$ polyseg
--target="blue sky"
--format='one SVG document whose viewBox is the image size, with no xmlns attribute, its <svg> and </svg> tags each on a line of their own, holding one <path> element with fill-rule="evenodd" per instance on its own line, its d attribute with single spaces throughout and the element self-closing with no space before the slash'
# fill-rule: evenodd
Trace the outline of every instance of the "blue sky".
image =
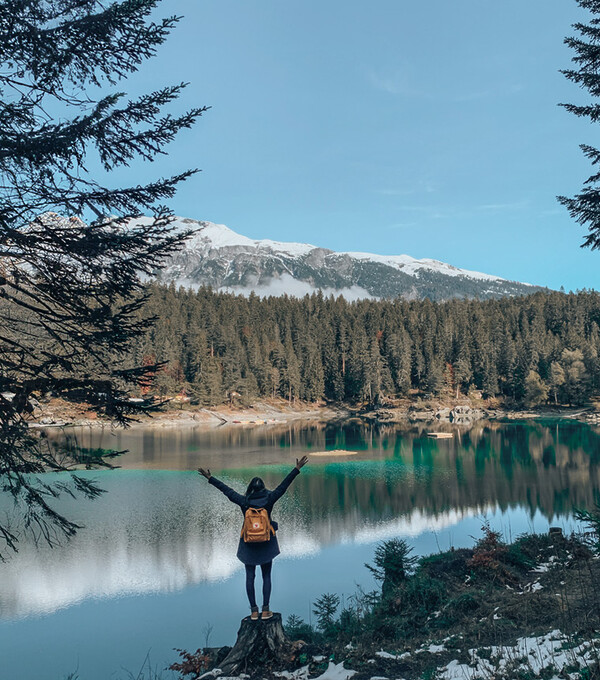
<svg viewBox="0 0 600 680">
<path fill-rule="evenodd" d="M 587 17 L 573 0 L 471 0 L 408 2 L 401 0 L 277 0 L 165 0 L 160 12 L 185 17 L 159 53 L 126 87 L 132 92 L 183 80 L 191 83 L 180 105 L 202 104 L 212 106 L 192 131 L 184 131 L 159 163 L 131 168 L 136 181 L 194 166 L 203 171 L 183 186 L 171 204 L 176 214 L 223 223 L 249 237 L 300 241 L 335 249 L 429 257 L 504 277 L 568 290 L 599 287 L 600 253 L 579 248 L 585 233 L 556 201 L 556 194 L 576 194 L 592 170 L 578 148 L 579 143 L 599 144 L 600 128 L 566 113 L 558 102 L 587 102 L 587 96 L 558 72 L 570 66 L 571 52 L 562 44 L 574 21 Z"/>
</svg>

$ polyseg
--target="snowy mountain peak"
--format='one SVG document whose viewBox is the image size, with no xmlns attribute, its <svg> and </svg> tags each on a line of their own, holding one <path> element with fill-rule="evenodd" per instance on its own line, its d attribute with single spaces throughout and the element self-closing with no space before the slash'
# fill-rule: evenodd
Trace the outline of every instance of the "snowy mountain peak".
<svg viewBox="0 0 600 680">
<path fill-rule="evenodd" d="M 292 257 L 302 256 L 315 249 L 314 245 L 299 243 L 274 241 L 266 239 L 257 240 L 246 237 L 235 232 L 225 225 L 182 218 L 176 218 L 172 225 L 178 229 L 193 229 L 197 230 L 188 243 L 188 249 L 201 248 L 209 244 L 212 248 L 235 247 L 248 247 L 266 251 L 283 253 Z"/>
<path fill-rule="evenodd" d="M 326 295 L 343 295 L 348 299 L 402 297 L 406 299 L 430 298 L 436 300 L 464 297 L 488 298 L 533 293 L 538 287 L 506 280 L 496 276 L 462 269 L 434 259 L 417 259 L 407 255 L 382 255 L 358 252 L 337 252 L 304 243 L 282 242 L 265 239 L 252 239 L 237 233 L 224 225 L 178 217 L 172 222 L 175 229 L 195 231 L 182 249 L 171 257 L 159 275 L 160 281 L 195 287 L 210 285 L 213 289 L 245 294 L 253 292 L 261 296 L 286 294 L 300 296 L 320 290 Z"/>
</svg>

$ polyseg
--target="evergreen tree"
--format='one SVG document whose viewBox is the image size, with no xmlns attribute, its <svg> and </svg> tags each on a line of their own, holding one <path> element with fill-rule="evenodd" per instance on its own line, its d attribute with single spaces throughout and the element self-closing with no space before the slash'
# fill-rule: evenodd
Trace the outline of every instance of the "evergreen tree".
<svg viewBox="0 0 600 680">
<path fill-rule="evenodd" d="M 576 67 L 561 71 L 567 78 L 588 92 L 593 101 L 582 104 L 561 104 L 570 112 L 579 117 L 587 118 L 591 123 L 598 123 L 600 119 L 600 104 L 597 100 L 600 94 L 600 2 L 596 0 L 576 0 L 579 6 L 590 11 L 595 16 L 587 23 L 576 22 L 573 27 L 579 35 L 575 37 L 567 37 L 564 41 L 575 53 L 572 59 Z M 595 172 L 586 181 L 581 192 L 572 198 L 561 196 L 557 199 L 566 206 L 571 216 L 580 224 L 587 228 L 588 233 L 582 245 L 596 249 L 600 248 L 600 173 Z M 600 163 L 600 150 L 588 144 L 583 144 L 579 147 L 594 166 Z"/>
<path fill-rule="evenodd" d="M 223 387 L 222 372 L 222 367 L 219 358 L 208 356 L 202 364 L 202 369 L 199 373 L 195 382 L 192 387 L 194 393 L 202 404 L 207 405 L 217 405 L 222 403 L 226 400 L 227 394 L 227 390 Z"/>
<path fill-rule="evenodd" d="M 432 359 L 429 363 L 423 386 L 427 392 L 436 396 L 442 394 L 445 386 L 444 373 L 444 368 L 440 362 Z"/>
<path fill-rule="evenodd" d="M 403 395 L 408 393 L 411 385 L 411 356 L 410 339 L 404 329 L 400 328 L 398 331 L 387 335 L 385 344 L 391 376 L 396 392 Z"/>
<path fill-rule="evenodd" d="M 323 397 L 325 386 L 322 356 L 314 339 L 309 336 L 305 341 L 302 356 L 301 376 L 302 390 L 301 395 L 302 399 L 309 401 L 318 401 Z"/>
<path fill-rule="evenodd" d="M 139 315 L 144 299 L 140 276 L 153 273 L 187 235 L 172 233 L 168 212 L 158 204 L 173 195 L 178 184 L 192 174 L 192 170 L 144 185 L 114 188 L 87 172 L 92 158 L 99 158 L 105 172 L 128 166 L 135 158 L 154 160 L 182 128 L 190 127 L 204 109 L 197 108 L 178 116 L 164 111 L 180 94 L 184 85 L 169 86 L 128 101 L 114 86 L 154 54 L 178 20 L 175 16 L 155 23 L 149 19 L 159 0 L 120 0 L 107 6 L 98 0 L 5 0 L 0 7 L 0 278 L 0 394 L 15 396 L 0 397 L 0 472 L 2 488 L 26 509 L 26 525 L 51 543 L 56 533 L 72 535 L 77 526 L 51 508 L 50 502 L 61 488 L 40 482 L 35 472 L 67 469 L 74 461 L 58 458 L 25 426 L 24 417 L 32 408 L 32 395 L 49 392 L 66 396 L 83 393 L 95 409 L 121 421 L 128 416 L 123 384 L 136 382 L 149 368 L 131 369 L 121 361 L 150 322 Z M 100 491 L 82 477 L 71 476 L 70 489 L 93 497 Z M 0 526 L 0 542 L 16 550 L 18 537 L 5 526 Z M 142 211 L 153 213 L 155 217 L 131 224 Z"/>
<path fill-rule="evenodd" d="M 285 370 L 282 376 L 280 385 L 282 394 L 290 403 L 294 400 L 299 397 L 301 389 L 301 379 L 300 368 L 297 356 L 295 352 L 290 333 L 288 333 L 284 342 Z"/>
<path fill-rule="evenodd" d="M 491 397 L 495 397 L 499 391 L 499 386 L 497 365 L 493 358 L 488 357 L 485 362 L 482 383 L 481 387 L 484 398 Z"/>
<path fill-rule="evenodd" d="M 469 388 L 473 374 L 471 364 L 468 358 L 463 354 L 456 362 L 454 365 L 454 378 L 456 386 L 456 397 L 458 398 L 461 389 L 466 393 Z"/>
<path fill-rule="evenodd" d="M 357 326 L 354 330 L 351 340 L 346 373 L 346 396 L 351 400 L 360 400 L 369 399 L 368 360 L 369 354 L 367 336 L 362 326 Z"/>
<path fill-rule="evenodd" d="M 366 387 L 368 398 L 370 404 L 379 404 L 384 391 L 389 391 L 389 385 L 391 381 L 386 363 L 381 354 L 379 340 L 377 336 L 371 340 L 368 356 L 366 363 Z"/>
<path fill-rule="evenodd" d="M 323 327 L 321 350 L 323 367 L 324 391 L 326 398 L 338 402 L 343 400 L 344 394 L 344 382 L 342 370 L 342 364 L 341 353 L 336 345 L 336 341 L 334 325 L 335 321 L 332 315 L 330 314 Z"/>
</svg>

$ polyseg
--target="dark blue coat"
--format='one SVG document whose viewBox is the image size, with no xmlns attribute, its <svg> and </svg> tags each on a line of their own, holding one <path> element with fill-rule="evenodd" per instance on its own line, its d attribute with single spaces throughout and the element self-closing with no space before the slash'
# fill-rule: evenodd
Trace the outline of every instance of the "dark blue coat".
<svg viewBox="0 0 600 680">
<path fill-rule="evenodd" d="M 212 475 L 208 481 L 219 490 L 231 501 L 240 507 L 244 515 L 249 507 L 266 509 L 270 519 L 272 509 L 276 501 L 280 499 L 298 474 L 300 470 L 295 467 L 273 491 L 266 489 L 254 494 L 249 498 L 235 491 Z M 279 545 L 275 533 L 269 541 L 257 543 L 245 543 L 240 536 L 237 554 L 239 560 L 248 565 L 259 565 L 269 562 L 280 553 Z M 271 520 L 274 529 L 277 530 L 278 526 L 276 522 Z"/>
</svg>

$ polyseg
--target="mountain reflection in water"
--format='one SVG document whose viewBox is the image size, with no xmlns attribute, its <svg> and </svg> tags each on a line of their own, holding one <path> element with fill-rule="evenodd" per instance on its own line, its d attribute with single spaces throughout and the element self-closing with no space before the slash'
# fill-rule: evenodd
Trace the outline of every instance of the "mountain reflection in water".
<svg viewBox="0 0 600 680">
<path fill-rule="evenodd" d="M 314 457 L 277 506 L 273 516 L 280 521 L 282 552 L 287 558 L 319 553 L 323 547 L 352 543 L 371 543 L 394 536 L 409 537 L 458 525 L 464 518 L 522 507 L 532 516 L 539 511 L 549 520 L 570 515 L 574 506 L 589 509 L 599 497 L 600 437 L 595 429 L 576 423 L 483 423 L 466 430 L 455 429 L 454 439 L 436 440 L 427 437 L 424 428 L 374 428 L 356 424 L 252 428 L 205 431 L 191 429 L 129 430 L 112 437 L 108 432 L 77 432 L 81 445 L 131 449 L 122 461 L 125 470 L 81 474 L 96 478 L 108 493 L 92 503 L 64 499 L 59 508 L 86 528 L 62 548 L 51 550 L 25 541 L 17 555 L 0 567 L 0 618 L 11 619 L 48 613 L 91 597 L 111 598 L 128 593 L 171 592 L 191 584 L 227 578 L 241 566 L 235 557 L 241 513 L 193 471 L 199 466 L 206 467 L 240 491 L 252 475 L 260 474 L 271 488 L 280 481 L 300 453 L 337 449 L 360 451 L 346 461 Z"/>
</svg>

